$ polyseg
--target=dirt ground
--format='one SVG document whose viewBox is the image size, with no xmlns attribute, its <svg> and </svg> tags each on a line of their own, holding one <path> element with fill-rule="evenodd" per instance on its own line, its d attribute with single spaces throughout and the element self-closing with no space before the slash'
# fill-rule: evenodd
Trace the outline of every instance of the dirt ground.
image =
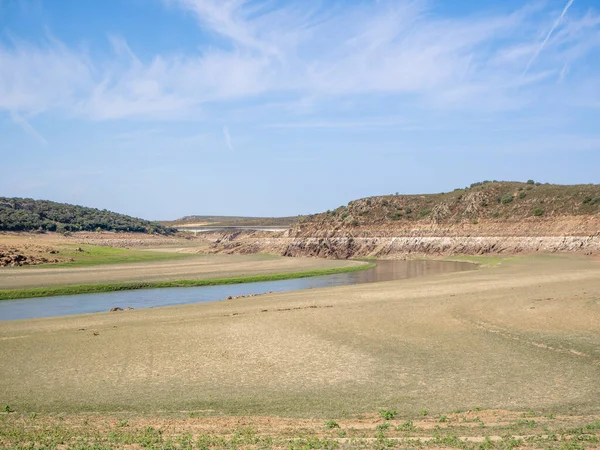
<svg viewBox="0 0 600 450">
<path fill-rule="evenodd" d="M 436 416 L 460 409 L 533 410 L 544 413 L 600 416 L 600 260 L 573 256 L 532 256 L 473 271 L 397 281 L 274 294 L 217 303 L 0 323 L 0 400 L 23 412 L 55 412 L 148 413 L 188 411 L 211 415 L 256 415 L 317 418 L 349 418 L 393 408 L 403 415 L 417 415 L 423 409 Z"/>
<path fill-rule="evenodd" d="M 72 449 L 140 449 L 144 448 L 163 449 L 307 449 L 320 448 L 325 449 L 442 448 L 483 449 L 540 448 L 547 449 L 598 449 L 600 441 L 600 423 L 595 416 L 567 416 L 544 415 L 534 411 L 478 410 L 458 411 L 439 416 L 426 415 L 415 418 L 395 415 L 387 420 L 380 414 L 365 414 L 358 418 L 331 420 L 287 418 L 262 416 L 244 417 L 205 417 L 202 412 L 181 411 L 168 416 L 162 415 L 149 417 L 124 414 L 112 415 L 85 414 L 56 416 L 52 415 L 8 413 L 0 417 L 0 446 L 19 448 L 34 448 L 35 443 L 51 448 Z"/>
<path fill-rule="evenodd" d="M 310 258 L 289 258 L 266 255 L 195 255 L 182 260 L 156 261 L 137 263 L 111 264 L 86 267 L 74 267 L 0 268 L 0 289 L 15 289 L 48 286 L 71 285 L 136 281 L 156 281 L 222 278 L 305 271 L 359 265 L 358 261 L 339 261 Z"/>
</svg>

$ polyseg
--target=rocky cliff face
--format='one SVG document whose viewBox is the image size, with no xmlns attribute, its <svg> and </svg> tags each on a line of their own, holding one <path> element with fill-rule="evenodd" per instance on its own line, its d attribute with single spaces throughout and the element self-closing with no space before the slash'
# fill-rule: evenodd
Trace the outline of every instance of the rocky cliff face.
<svg viewBox="0 0 600 450">
<path fill-rule="evenodd" d="M 488 182 L 450 193 L 406 196 L 397 195 L 359 199 L 335 210 L 305 217 L 286 233 L 270 234 L 243 233 L 235 236 L 223 236 L 212 245 L 215 252 L 239 253 L 269 252 L 289 256 L 310 256 L 334 258 L 366 257 L 391 258 L 424 255 L 514 254 L 536 252 L 577 252 L 587 254 L 600 253 L 600 185 L 565 186 Z"/>
</svg>

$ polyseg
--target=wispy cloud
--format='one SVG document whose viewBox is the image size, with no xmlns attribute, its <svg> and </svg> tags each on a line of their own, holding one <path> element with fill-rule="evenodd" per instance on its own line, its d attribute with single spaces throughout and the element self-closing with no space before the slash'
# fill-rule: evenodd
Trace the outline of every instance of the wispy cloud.
<svg viewBox="0 0 600 450">
<path fill-rule="evenodd" d="M 227 126 L 224 126 L 223 129 L 223 133 L 225 141 L 226 144 L 229 149 L 229 150 L 233 151 L 234 149 L 232 143 L 231 136 Z"/>
<path fill-rule="evenodd" d="M 14 123 L 21 127 L 24 131 L 35 138 L 39 143 L 43 145 L 47 145 L 48 141 L 23 117 L 17 112 L 11 111 L 10 116 Z"/>
<path fill-rule="evenodd" d="M 531 58 L 528 62 L 523 72 L 522 76 L 525 76 L 531 66 L 536 60 L 546 45 L 551 36 L 556 29 L 559 25 L 570 8 L 574 2 L 574 0 L 569 0 L 562 11 L 560 15 L 554 23 L 547 34 L 545 38 L 535 52 Z"/>
<path fill-rule="evenodd" d="M 174 120 L 196 120 L 207 117 L 220 106 L 227 107 L 234 101 L 273 102 L 292 105 L 310 104 L 310 110 L 344 108 L 344 100 L 351 99 L 357 105 L 369 104 L 365 100 L 419 109 L 507 110 L 524 107 L 556 89 L 556 77 L 565 61 L 574 69 L 579 61 L 600 47 L 600 18 L 593 10 L 582 17 L 572 13 L 569 21 L 563 20 L 574 0 L 569 1 L 539 47 L 531 44 L 548 11 L 528 6 L 507 14 L 483 14 L 471 17 L 439 17 L 425 0 L 388 1 L 345 3 L 317 3 L 226 0 L 163 0 L 172 8 L 181 8 L 194 16 L 201 28 L 214 38 L 202 51 L 141 57 L 118 35 L 107 36 L 113 51 L 100 57 L 75 45 L 71 47 L 50 36 L 40 44 L 13 39 L 0 44 L 0 110 L 13 111 L 25 118 L 48 112 L 96 120 L 137 119 Z M 535 63 L 537 71 L 528 74 Z M 568 83 L 563 83 L 560 88 L 569 89 Z"/>
</svg>

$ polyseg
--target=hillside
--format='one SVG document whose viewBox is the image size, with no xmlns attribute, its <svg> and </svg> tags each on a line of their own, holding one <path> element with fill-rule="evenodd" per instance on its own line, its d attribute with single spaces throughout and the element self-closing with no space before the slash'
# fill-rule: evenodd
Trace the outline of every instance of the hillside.
<svg viewBox="0 0 600 450">
<path fill-rule="evenodd" d="M 234 216 L 220 216 L 192 215 L 183 217 L 173 221 L 161 221 L 162 224 L 170 226 L 187 227 L 204 225 L 215 226 L 291 226 L 297 222 L 300 216 L 278 217 L 256 217 Z"/>
<path fill-rule="evenodd" d="M 576 252 L 586 254 L 600 254 L 600 185 L 555 185 L 530 182 L 493 182 L 478 182 L 465 189 L 457 189 L 448 193 L 420 195 L 392 195 L 363 198 L 333 210 L 300 218 L 296 225 L 278 237 L 255 234 L 240 234 L 216 237 L 212 248 L 214 252 L 235 253 L 250 253 L 261 252 L 295 256 L 310 256 L 332 258 L 366 257 L 383 258 L 398 258 L 435 255 L 440 256 L 451 255 L 512 254 L 539 252 Z"/>
<path fill-rule="evenodd" d="M 293 231 L 295 235 L 313 234 L 318 230 L 339 234 L 354 234 L 362 230 L 375 229 L 393 233 L 399 230 L 415 230 L 422 229 L 435 230 L 470 229 L 484 231 L 487 225 L 499 230 L 525 225 L 532 232 L 567 219 L 586 221 L 600 218 L 600 185 L 558 185 L 534 183 L 485 181 L 473 184 L 467 188 L 447 193 L 420 195 L 391 195 L 365 198 L 353 201 L 334 210 L 309 216 L 300 221 Z M 597 227 L 597 219 L 590 223 Z"/>
<path fill-rule="evenodd" d="M 174 233 L 174 229 L 162 225 L 158 223 L 108 211 L 74 205 L 43 200 L 37 200 L 21 198 L 12 198 L 0 197 L 0 231 L 55 231 L 59 232 L 76 231 L 109 231 L 151 233 L 166 235 Z"/>
</svg>

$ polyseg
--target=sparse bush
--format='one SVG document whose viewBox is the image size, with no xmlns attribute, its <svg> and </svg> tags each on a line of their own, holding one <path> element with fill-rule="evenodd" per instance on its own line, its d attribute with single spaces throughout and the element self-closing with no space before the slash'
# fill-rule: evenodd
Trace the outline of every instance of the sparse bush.
<svg viewBox="0 0 600 450">
<path fill-rule="evenodd" d="M 8 404 L 3 406 L 3 411 L 7 413 L 13 412 L 13 411 Z"/>
<path fill-rule="evenodd" d="M 376 428 L 376 429 L 381 431 L 389 429 L 391 425 L 389 424 L 391 423 L 384 423 L 382 424 L 378 424 Z"/>
<path fill-rule="evenodd" d="M 424 409 L 420 411 L 420 415 L 425 416 L 429 415 L 428 414 L 428 411 Z"/>
<path fill-rule="evenodd" d="M 416 428 L 413 423 L 412 421 L 407 421 L 397 427 L 397 430 L 400 431 L 414 431 Z"/>
<path fill-rule="evenodd" d="M 584 204 L 588 204 L 592 202 L 593 200 L 594 199 L 590 196 L 586 196 L 583 201 L 582 203 Z"/>
<path fill-rule="evenodd" d="M 524 192 L 520 192 L 519 195 L 519 199 L 523 199 L 528 195 Z"/>
<path fill-rule="evenodd" d="M 544 215 L 544 210 L 538 208 L 533 211 L 533 215 L 537 217 Z"/>
<path fill-rule="evenodd" d="M 439 421 L 440 423 L 444 423 L 448 421 L 446 420 L 448 420 L 446 415 L 444 415 L 440 417 Z"/>
<path fill-rule="evenodd" d="M 394 419 L 394 418 L 397 413 L 397 411 L 395 410 L 381 410 L 380 409 L 379 414 L 382 418 L 386 420 L 390 420 Z"/>
<path fill-rule="evenodd" d="M 488 202 L 486 200 L 482 200 L 484 201 L 481 201 L 480 206 L 485 207 L 489 206 L 488 205 Z"/>
<path fill-rule="evenodd" d="M 403 218 L 403 214 L 401 212 L 397 212 L 392 215 L 389 217 L 393 220 L 399 220 Z"/>
<path fill-rule="evenodd" d="M 333 420 L 330 420 L 325 423 L 325 427 L 329 429 L 340 428 L 340 426 L 337 422 Z"/>
<path fill-rule="evenodd" d="M 513 201 L 513 197 L 511 194 L 507 194 L 503 196 L 502 196 L 500 200 L 502 204 L 508 204 L 512 202 Z"/>
<path fill-rule="evenodd" d="M 535 183 L 535 181 L 531 179 L 530 178 L 527 182 L 527 184 L 532 185 L 536 184 Z"/>
<path fill-rule="evenodd" d="M 484 180 L 484 181 L 472 183 L 470 186 L 470 188 L 474 188 L 475 187 L 484 185 L 493 182 L 489 180 Z"/>
<path fill-rule="evenodd" d="M 412 213 L 412 209 L 410 208 L 405 208 L 404 210 L 406 215 L 408 215 Z"/>
<path fill-rule="evenodd" d="M 345 212 L 341 214 L 341 220 L 345 220 L 348 216 L 348 213 Z"/>
<path fill-rule="evenodd" d="M 426 210 L 422 210 L 419 214 L 419 218 L 422 218 L 427 216 L 433 212 L 429 209 L 424 209 Z"/>
<path fill-rule="evenodd" d="M 383 200 L 382 202 L 382 206 L 386 207 L 389 206 L 389 201 L 387 200 Z"/>
</svg>

